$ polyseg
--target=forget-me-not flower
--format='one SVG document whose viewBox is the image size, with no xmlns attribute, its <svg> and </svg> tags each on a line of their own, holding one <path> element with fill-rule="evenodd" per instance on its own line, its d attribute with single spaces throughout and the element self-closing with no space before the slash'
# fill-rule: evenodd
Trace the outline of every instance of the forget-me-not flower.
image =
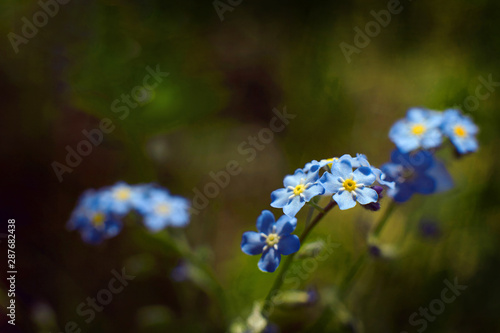
<svg viewBox="0 0 500 333">
<path fill-rule="evenodd" d="M 314 197 L 324 193 L 324 189 L 318 182 L 318 174 L 320 166 L 319 164 L 314 164 L 307 173 L 301 169 L 297 169 L 293 175 L 287 175 L 284 179 L 284 188 L 276 190 L 271 193 L 271 206 L 275 208 L 283 208 L 284 213 L 293 218 L 301 208 Z"/>
<path fill-rule="evenodd" d="M 389 181 L 394 181 L 396 185 L 394 189 L 389 189 L 387 193 L 395 202 L 405 202 L 410 199 L 414 193 L 425 194 L 430 194 L 447 190 L 451 188 L 453 184 L 450 176 L 443 164 L 435 159 L 434 155 L 430 151 L 423 150 L 412 153 L 403 153 L 396 148 L 391 154 L 391 162 L 385 164 L 381 167 Z"/>
<path fill-rule="evenodd" d="M 120 232 L 122 225 L 118 215 L 111 211 L 110 211 L 102 191 L 88 190 L 83 193 L 68 223 L 68 228 L 72 230 L 79 230 L 84 241 L 88 243 L 95 244 L 102 242 L 102 240 L 116 236 Z"/>
<path fill-rule="evenodd" d="M 104 189 L 102 194 L 103 204 L 106 204 L 108 209 L 113 212 L 117 214 L 125 215 L 132 210 L 137 208 L 141 203 L 144 199 L 145 193 L 145 186 L 141 185 L 130 185 L 124 182 L 118 182 L 118 183 L 108 188 Z"/>
<path fill-rule="evenodd" d="M 186 226 L 189 222 L 189 201 L 179 196 L 172 196 L 166 189 L 158 187 L 150 187 L 146 196 L 138 206 L 138 211 L 143 214 L 143 220 L 146 227 L 153 231 L 157 231 L 168 226 L 179 227 Z"/>
<path fill-rule="evenodd" d="M 420 148 L 428 149 L 438 147 L 442 142 L 442 134 L 440 128 L 443 116 L 440 112 L 433 111 L 423 108 L 412 108 L 408 110 L 406 118 L 397 121 L 390 130 L 389 135 L 390 138 L 396 145 L 401 152 L 406 153 L 414 150 Z"/>
<path fill-rule="evenodd" d="M 454 109 L 449 109 L 444 112 L 442 127 L 442 131 L 450 140 L 460 154 L 464 154 L 474 152 L 478 149 L 478 143 L 475 136 L 478 132 L 478 128 L 470 118 L 459 111 Z"/>
<path fill-rule="evenodd" d="M 341 210 L 349 209 L 355 206 L 357 202 L 364 205 L 378 201 L 378 195 L 376 191 L 369 187 L 375 182 L 376 177 L 369 167 L 362 166 L 353 171 L 351 162 L 347 159 L 344 159 L 332 164 L 331 172 L 325 172 L 319 181 L 325 189 L 326 193 L 333 194 L 333 199 L 338 205 Z"/>
<path fill-rule="evenodd" d="M 244 233 L 242 237 L 241 248 L 243 252 L 249 255 L 263 254 L 258 263 L 259 270 L 266 272 L 274 272 L 279 265 L 281 259 L 281 255 L 288 255 L 297 252 L 300 247 L 300 241 L 298 236 L 290 234 L 295 230 L 297 223 L 297 219 L 286 215 L 281 216 L 276 222 L 273 214 L 269 210 L 264 210 L 258 218 L 256 223 L 258 232 L 250 231 Z"/>
</svg>

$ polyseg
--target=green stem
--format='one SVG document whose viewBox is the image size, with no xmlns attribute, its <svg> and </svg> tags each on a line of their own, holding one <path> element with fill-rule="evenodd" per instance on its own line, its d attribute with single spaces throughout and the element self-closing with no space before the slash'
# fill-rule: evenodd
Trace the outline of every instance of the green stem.
<svg viewBox="0 0 500 333">
<path fill-rule="evenodd" d="M 366 252 L 365 250 L 358 258 L 345 277 L 340 285 L 339 291 L 340 297 L 341 298 L 345 295 L 346 295 L 351 283 L 353 279 L 365 262 L 368 257 Z"/>
<path fill-rule="evenodd" d="M 262 310 L 262 315 L 269 318 L 268 312 L 271 306 L 271 299 L 274 295 L 280 288 L 284 281 L 284 276 L 293 261 L 294 257 L 297 252 L 295 252 L 287 257 L 276 277 L 273 285 L 266 297 L 264 303 Z M 322 211 L 318 213 L 312 222 L 306 225 L 305 229 L 304 229 L 299 238 L 301 244 L 304 242 L 312 230 L 331 209 L 336 205 L 336 201 L 331 201 Z"/>
<path fill-rule="evenodd" d="M 306 220 L 305 226 L 309 225 L 309 224 L 311 220 L 315 209 L 313 208 L 315 207 L 310 206 L 308 212 L 308 214 Z"/>
<path fill-rule="evenodd" d="M 311 201 L 307 203 L 307 204 L 316 209 L 320 212 L 323 213 L 325 213 L 323 208 L 319 206 L 315 203 L 314 203 Z"/>
<path fill-rule="evenodd" d="M 368 257 L 368 252 L 364 251 L 359 257 L 356 262 L 351 268 L 341 285 L 340 292 L 342 296 L 347 293 L 349 286 L 352 280 Z M 396 206 L 395 202 L 391 201 L 376 226 L 372 234 L 373 236 L 377 237 L 382 231 L 393 212 Z"/>
</svg>

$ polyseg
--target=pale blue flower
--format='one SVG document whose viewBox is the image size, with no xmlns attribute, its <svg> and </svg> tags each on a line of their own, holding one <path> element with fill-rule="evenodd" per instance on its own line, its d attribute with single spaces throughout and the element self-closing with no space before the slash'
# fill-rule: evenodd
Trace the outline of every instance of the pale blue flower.
<svg viewBox="0 0 500 333">
<path fill-rule="evenodd" d="M 332 164 L 331 172 L 325 172 L 319 181 L 324 187 L 326 193 L 333 194 L 333 198 L 341 210 L 349 209 L 355 206 L 356 202 L 365 205 L 378 201 L 378 195 L 376 191 L 369 187 L 376 181 L 376 176 L 369 167 L 362 166 L 358 168 L 353 172 L 351 163 L 347 158 L 338 162 Z"/>
<path fill-rule="evenodd" d="M 315 164 L 306 174 L 302 169 L 297 169 L 293 175 L 287 175 L 284 179 L 284 188 L 276 190 L 271 193 L 271 206 L 277 208 L 282 208 L 285 214 L 291 217 L 295 216 L 302 207 L 314 197 L 324 193 L 324 189 L 318 182 L 318 173 L 319 165 Z"/>
<path fill-rule="evenodd" d="M 464 154 L 474 152 L 478 150 L 478 143 L 475 135 L 478 133 L 478 128 L 468 116 L 462 115 L 460 111 L 453 109 L 449 109 L 444 112 L 444 116 L 442 126 L 442 130 L 445 135 L 449 137 L 456 149 L 460 154 Z"/>
<path fill-rule="evenodd" d="M 396 145 L 401 152 L 405 153 L 420 148 L 428 149 L 440 146 L 442 142 L 442 134 L 440 128 L 443 118 L 442 113 L 433 111 L 423 108 L 412 108 L 408 110 L 406 118 L 397 121 L 390 130 L 389 137 Z"/>
</svg>

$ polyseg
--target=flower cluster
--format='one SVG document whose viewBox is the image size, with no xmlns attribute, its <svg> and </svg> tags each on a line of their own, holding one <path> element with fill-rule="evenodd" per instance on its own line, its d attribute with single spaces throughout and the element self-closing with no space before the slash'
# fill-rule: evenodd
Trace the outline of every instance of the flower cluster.
<svg viewBox="0 0 500 333">
<path fill-rule="evenodd" d="M 283 209 L 284 214 L 275 223 L 273 214 L 269 211 L 263 211 L 257 221 L 257 228 L 259 232 L 245 232 L 242 239 L 241 248 L 244 253 L 251 255 L 263 254 L 258 264 L 259 269 L 265 272 L 274 272 L 279 265 L 281 256 L 295 253 L 300 247 L 299 237 L 289 234 L 295 230 L 297 222 L 295 215 L 309 202 L 314 198 L 323 195 L 331 197 L 341 210 L 353 208 L 357 203 L 370 210 L 376 210 L 380 208 L 379 201 L 383 188 L 375 184 L 377 183 L 393 190 L 394 184 L 386 179 L 385 174 L 379 169 L 370 165 L 365 155 L 359 154 L 355 157 L 347 154 L 342 156 L 318 161 L 314 160 L 308 163 L 301 169 L 297 169 L 293 175 L 287 175 L 283 180 L 284 188 L 273 191 L 271 195 L 271 207 Z"/>
<path fill-rule="evenodd" d="M 169 195 L 168 190 L 152 184 L 138 185 L 130 185 L 120 182 L 114 185 L 97 190 L 88 190 L 82 194 L 74 210 L 68 223 L 68 228 L 80 231 L 84 241 L 93 244 L 98 244 L 104 239 L 116 236 L 122 228 L 122 219 L 129 213 L 134 211 L 143 217 L 143 222 L 147 228 L 153 231 L 157 231 L 168 226 L 181 227 L 189 224 L 189 202 L 182 197 Z"/>
<path fill-rule="evenodd" d="M 396 148 L 391 154 L 391 161 L 381 166 L 388 180 L 394 181 L 396 185 L 393 189 L 389 189 L 387 193 L 394 201 L 402 203 L 408 201 L 415 193 L 427 195 L 444 191 L 453 188 L 453 182 L 443 163 L 438 160 L 431 151 L 421 150 L 411 153 L 403 153 Z"/>
<path fill-rule="evenodd" d="M 433 111 L 422 108 L 412 108 L 408 110 L 406 118 L 397 121 L 390 130 L 389 137 L 395 144 L 397 148 L 391 153 L 391 161 L 385 164 L 381 168 L 388 180 L 395 182 L 396 187 L 388 191 L 388 195 L 396 202 L 404 202 L 410 199 L 413 194 L 432 194 L 447 190 L 453 187 L 453 182 L 443 163 L 435 157 L 436 150 L 442 146 L 444 138 L 449 138 L 458 154 L 465 154 L 477 151 L 478 147 L 476 136 L 479 130 L 469 117 L 454 109 L 448 109 L 443 112 Z"/>
<path fill-rule="evenodd" d="M 449 138 L 458 153 L 463 154 L 474 152 L 478 149 L 478 145 L 476 137 L 478 131 L 477 127 L 468 116 L 463 115 L 459 110 L 452 109 L 448 109 L 443 112 L 433 111 L 423 108 L 412 108 L 408 110 L 406 118 L 400 120 L 395 123 L 390 130 L 389 135 L 390 138 L 402 153 L 407 153 L 419 149 L 425 149 L 438 148 L 442 144 L 445 137 Z"/>
<path fill-rule="evenodd" d="M 301 208 L 313 198 L 319 195 L 330 195 L 342 211 L 355 206 L 357 202 L 363 205 L 367 205 L 378 202 L 379 194 L 374 187 L 376 182 L 382 185 L 392 188 L 393 184 L 385 180 L 385 175 L 381 170 L 370 165 L 365 155 L 359 154 L 355 157 L 347 154 L 340 157 L 308 162 L 303 169 L 297 169 L 293 175 L 289 175 L 284 178 L 284 187 L 271 193 L 271 206 L 275 208 L 282 208 L 285 215 L 292 217 L 296 215 Z"/>
<path fill-rule="evenodd" d="M 264 272 L 274 272 L 278 266 L 282 255 L 295 253 L 300 247 L 299 238 L 290 234 L 296 227 L 296 214 L 307 204 L 319 208 L 313 199 L 319 196 L 331 196 L 332 204 L 336 204 L 340 210 L 346 210 L 354 207 L 358 204 L 369 210 L 375 211 L 379 210 L 383 191 L 396 202 L 406 202 L 414 193 L 429 194 L 447 190 L 453 186 L 453 182 L 443 163 L 434 156 L 438 148 L 442 145 L 444 138 L 449 138 L 458 154 L 472 153 L 478 149 L 476 137 L 478 129 L 471 119 L 457 110 L 451 109 L 439 112 L 421 108 L 412 108 L 408 110 L 406 118 L 397 121 L 390 130 L 389 137 L 398 147 L 392 152 L 390 161 L 379 169 L 370 164 L 365 155 L 359 154 L 354 157 L 347 154 L 340 157 L 312 161 L 295 171 L 293 175 L 287 175 L 283 182 L 284 187 L 271 192 L 271 207 L 282 209 L 284 214 L 275 224 L 272 212 L 264 211 L 257 221 L 258 232 L 247 232 L 243 234 L 241 246 L 243 252 L 250 255 L 263 254 L 258 266 Z"/>
</svg>

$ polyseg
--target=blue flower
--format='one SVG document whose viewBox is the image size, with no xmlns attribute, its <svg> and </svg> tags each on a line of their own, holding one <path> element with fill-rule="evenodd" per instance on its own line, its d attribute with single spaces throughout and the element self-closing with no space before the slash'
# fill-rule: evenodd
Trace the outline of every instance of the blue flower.
<svg viewBox="0 0 500 333">
<path fill-rule="evenodd" d="M 440 237 L 442 233 L 439 225 L 437 222 L 430 220 L 424 219 L 419 222 L 419 227 L 420 235 L 424 238 L 432 239 L 436 239 Z"/>
<path fill-rule="evenodd" d="M 396 185 L 394 189 L 389 189 L 387 194 L 397 202 L 405 202 L 410 199 L 414 193 L 425 194 L 430 194 L 450 189 L 453 185 L 451 178 L 443 164 L 435 159 L 431 152 L 423 150 L 412 153 L 403 153 L 396 148 L 391 154 L 391 162 L 383 165 L 382 169 L 386 175 L 389 181 L 394 181 Z"/>
<path fill-rule="evenodd" d="M 144 215 L 144 223 L 151 231 L 157 231 L 168 226 L 179 227 L 186 226 L 189 222 L 189 201 L 179 196 L 172 196 L 166 189 L 151 186 L 147 192 L 146 196 L 137 209 Z"/>
<path fill-rule="evenodd" d="M 263 254 L 258 264 L 259 269 L 264 272 L 274 272 L 279 265 L 281 259 L 281 255 L 288 255 L 297 252 L 300 247 L 300 242 L 298 236 L 290 234 L 295 230 L 297 223 L 297 219 L 286 215 L 281 216 L 276 222 L 273 214 L 269 210 L 264 210 L 258 218 L 256 223 L 258 232 L 249 231 L 244 233 L 242 237 L 241 248 L 243 252 L 249 255 Z"/>
<path fill-rule="evenodd" d="M 322 167 L 325 166 L 329 167 L 328 168 L 327 170 L 330 170 L 334 162 L 335 163 L 336 163 L 342 160 L 348 160 L 354 168 L 355 167 L 359 167 L 357 159 L 348 154 L 345 154 L 340 157 L 335 157 L 327 159 L 324 159 L 319 162 Z"/>
<path fill-rule="evenodd" d="M 140 185 L 132 186 L 127 184 L 123 182 L 118 182 L 118 183 L 104 190 L 103 195 L 103 202 L 107 205 L 109 210 L 112 212 L 123 215 L 127 214 L 131 210 L 136 208 L 141 204 L 144 199 L 145 193 L 145 186 Z"/>
<path fill-rule="evenodd" d="M 102 240 L 116 236 L 121 230 L 122 224 L 119 218 L 120 216 L 111 211 L 110 211 L 102 191 L 88 190 L 82 194 L 76 207 L 73 212 L 68 224 L 68 228 L 72 230 L 79 230 L 84 241 L 88 243 L 95 244 L 102 242 Z"/>
<path fill-rule="evenodd" d="M 170 274 L 170 277 L 176 282 L 180 282 L 187 281 L 189 278 L 189 264 L 184 260 L 180 260 L 177 265 L 173 268 Z"/>
<path fill-rule="evenodd" d="M 449 109 L 444 112 L 442 127 L 443 133 L 449 138 L 460 154 L 464 154 L 477 151 L 478 147 L 478 143 L 476 137 L 475 137 L 478 132 L 478 128 L 469 117 L 461 114 L 460 111 L 453 109 Z"/>
<path fill-rule="evenodd" d="M 275 208 L 282 208 L 285 214 L 291 217 L 295 216 L 300 209 L 315 196 L 320 195 L 324 193 L 324 189 L 318 182 L 319 164 L 314 164 L 306 174 L 302 169 L 297 169 L 293 175 L 287 175 L 284 179 L 284 188 L 276 190 L 271 193 L 271 206 Z"/>
<path fill-rule="evenodd" d="M 351 161 L 344 159 L 332 164 L 331 172 L 325 172 L 321 178 L 320 181 L 324 188 L 326 193 L 334 194 L 333 198 L 341 210 L 345 210 L 354 207 L 357 202 L 364 205 L 378 201 L 378 195 L 376 191 L 369 187 L 375 182 L 376 177 L 369 167 L 359 167 L 353 173 Z"/>
<path fill-rule="evenodd" d="M 422 108 L 412 108 L 408 110 L 406 118 L 398 121 L 394 124 L 390 130 L 389 135 L 390 138 L 403 153 L 406 153 L 419 148 L 427 149 L 437 147 L 442 143 L 442 135 L 440 128 L 442 121 L 442 114 L 439 112 L 432 111 Z"/>
</svg>

